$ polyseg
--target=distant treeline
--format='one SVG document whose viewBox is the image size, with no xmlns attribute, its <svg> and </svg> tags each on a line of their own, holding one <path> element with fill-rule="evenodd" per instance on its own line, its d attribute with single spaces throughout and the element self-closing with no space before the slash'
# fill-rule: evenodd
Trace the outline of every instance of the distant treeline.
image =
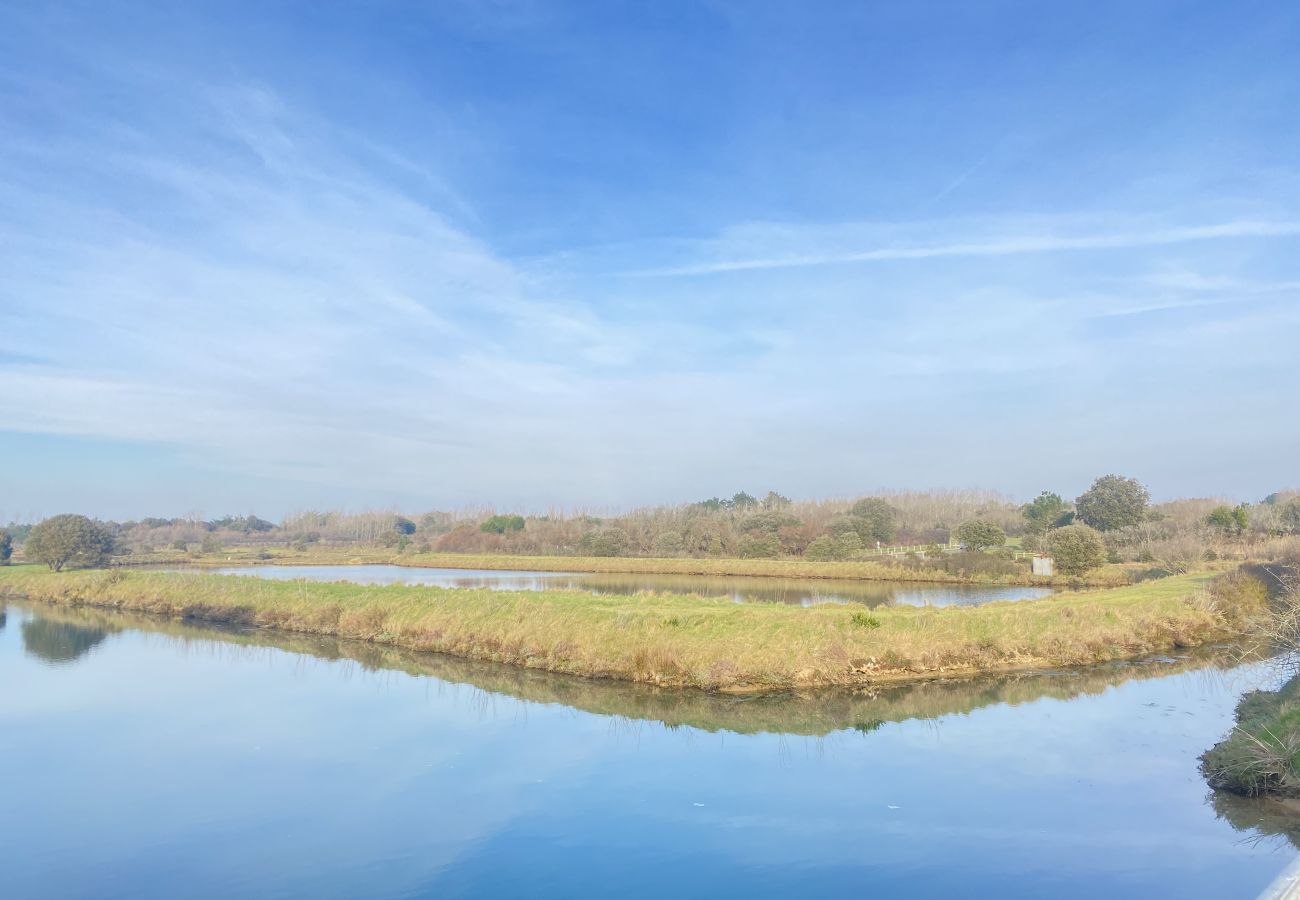
<svg viewBox="0 0 1300 900">
<path fill-rule="evenodd" d="M 1088 568 L 1106 562 L 1152 562 L 1180 572 L 1218 554 L 1234 555 L 1250 544 L 1300 533 L 1300 492 L 1278 492 L 1252 505 L 1197 498 L 1150 505 L 1146 488 L 1133 479 L 1108 474 L 1072 502 L 1048 491 L 1024 505 L 987 490 L 898 492 L 869 497 L 797 502 L 776 492 L 713 497 L 689 504 L 644 508 L 611 517 L 569 512 L 532 515 L 491 509 L 457 513 L 436 511 L 410 517 L 391 510 L 359 512 L 307 511 L 275 523 L 251 514 L 214 519 L 162 518 L 100 523 L 115 539 L 119 553 L 145 554 L 164 549 L 212 553 L 230 545 L 382 545 L 403 553 L 431 552 L 603 556 L 796 558 L 827 560 L 868 558 L 891 548 L 908 547 L 900 556 L 914 563 L 937 566 L 1010 566 L 1015 550 L 1052 552 L 1059 557 L 1081 552 Z M 31 525 L 8 526 L 14 545 L 23 544 Z"/>
</svg>

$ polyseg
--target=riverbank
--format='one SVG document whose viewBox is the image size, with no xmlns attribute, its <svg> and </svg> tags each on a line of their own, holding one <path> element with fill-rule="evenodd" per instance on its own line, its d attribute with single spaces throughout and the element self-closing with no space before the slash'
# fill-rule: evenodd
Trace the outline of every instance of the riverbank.
<svg viewBox="0 0 1300 900">
<path fill-rule="evenodd" d="M 797 559 L 752 559 L 730 558 L 535 556 L 496 554 L 402 553 L 383 547 L 321 547 L 313 545 L 302 551 L 284 547 L 241 546 L 203 555 L 164 550 L 116 561 L 119 566 L 191 565 L 198 567 L 221 567 L 234 563 L 254 565 L 348 565 L 369 564 L 466 569 L 621 574 L 764 577 L 794 579 L 888 581 L 916 583 L 1060 587 L 1117 587 L 1131 584 L 1149 574 L 1150 566 L 1109 564 L 1078 578 L 976 573 L 965 575 L 932 569 L 919 569 L 884 560 L 816 561 Z"/>
<path fill-rule="evenodd" d="M 0 594 L 57 604 L 97 606 L 196 620 L 280 629 L 508 663 L 534 669 L 663 685 L 737 691 L 863 685 L 894 681 L 1089 664 L 1202 645 L 1232 637 L 1264 609 L 1267 595 L 1261 583 L 1247 576 L 1187 575 L 1049 599 L 988 604 L 972 608 L 887 607 L 871 610 L 841 606 L 798 608 L 675 595 L 601 596 L 569 591 L 519 592 L 271 581 L 258 578 L 123 570 L 54 573 L 31 565 L 0 569 Z"/>
</svg>

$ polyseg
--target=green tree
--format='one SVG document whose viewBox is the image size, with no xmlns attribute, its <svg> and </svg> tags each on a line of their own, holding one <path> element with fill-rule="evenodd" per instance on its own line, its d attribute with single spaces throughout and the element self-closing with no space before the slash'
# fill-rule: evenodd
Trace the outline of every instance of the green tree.
<svg viewBox="0 0 1300 900">
<path fill-rule="evenodd" d="M 417 529 L 416 524 L 408 518 L 399 515 L 394 518 L 394 530 L 400 534 L 408 536 L 415 533 Z"/>
<path fill-rule="evenodd" d="M 893 539 L 896 529 L 897 510 L 883 498 L 870 497 L 861 499 L 854 503 L 850 510 L 850 516 L 856 520 L 855 528 L 864 545 L 876 542 L 887 543 Z"/>
<path fill-rule="evenodd" d="M 525 526 L 525 519 L 519 515 L 493 515 L 480 524 L 480 530 L 487 533 L 504 534 L 508 532 L 521 531 Z"/>
<path fill-rule="evenodd" d="M 1207 524 L 1222 534 L 1232 536 L 1238 536 L 1245 533 L 1249 526 L 1249 513 L 1248 508 L 1244 503 L 1234 507 L 1220 505 L 1210 512 L 1207 517 Z"/>
<path fill-rule="evenodd" d="M 769 491 L 761 501 L 761 505 L 764 510 L 779 510 L 788 508 L 792 504 L 790 499 L 774 491 Z"/>
<path fill-rule="evenodd" d="M 1149 492 L 1138 480 L 1111 474 L 1099 478 L 1076 501 L 1077 518 L 1083 523 L 1101 531 L 1110 531 L 1138 524 L 1143 521 L 1149 501 Z"/>
<path fill-rule="evenodd" d="M 1006 541 L 1006 534 L 1000 527 L 993 523 L 979 520 L 973 520 L 961 524 L 956 531 L 957 539 L 965 548 L 980 551 L 1004 545 Z"/>
<path fill-rule="evenodd" d="M 8 530 L 0 529 L 0 566 L 6 566 L 10 564 L 12 555 L 12 537 Z"/>
<path fill-rule="evenodd" d="M 1104 564 L 1106 560 L 1105 545 L 1099 532 L 1089 526 L 1081 524 L 1075 524 L 1052 530 L 1046 539 L 1047 550 L 1053 558 L 1056 569 L 1061 573 L 1070 576 L 1080 576 Z"/>
<path fill-rule="evenodd" d="M 103 526 L 82 515 L 64 514 L 46 519 L 34 526 L 25 544 L 25 552 L 28 559 L 48 565 L 54 571 L 60 571 L 66 566 L 96 567 L 105 565 L 114 551 L 113 535 Z"/>
<path fill-rule="evenodd" d="M 1055 492 L 1043 491 L 1037 498 L 1020 508 L 1030 534 L 1044 535 L 1049 529 L 1070 524 L 1073 514 L 1068 504 Z"/>
</svg>

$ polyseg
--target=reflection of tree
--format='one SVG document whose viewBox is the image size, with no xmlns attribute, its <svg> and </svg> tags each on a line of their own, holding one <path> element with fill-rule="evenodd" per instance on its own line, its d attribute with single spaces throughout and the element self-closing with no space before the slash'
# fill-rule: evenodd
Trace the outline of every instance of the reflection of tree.
<svg viewBox="0 0 1300 900">
<path fill-rule="evenodd" d="M 57 664 L 70 663 L 80 658 L 104 640 L 110 633 L 103 629 L 56 621 L 40 617 L 36 617 L 22 624 L 23 643 L 27 652 L 48 662 Z"/>
<path fill-rule="evenodd" d="M 0 607 L 0 633 L 4 630 L 7 620 L 7 613 L 4 608 Z"/>
</svg>

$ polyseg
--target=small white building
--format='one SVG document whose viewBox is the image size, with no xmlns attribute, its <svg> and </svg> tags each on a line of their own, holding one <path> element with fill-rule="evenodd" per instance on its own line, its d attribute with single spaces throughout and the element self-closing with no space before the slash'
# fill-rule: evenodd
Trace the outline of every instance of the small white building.
<svg viewBox="0 0 1300 900">
<path fill-rule="evenodd" d="M 1032 558 L 1031 569 L 1033 575 L 1050 577 L 1054 575 L 1054 560 L 1050 557 L 1040 555 L 1036 555 Z"/>
</svg>

